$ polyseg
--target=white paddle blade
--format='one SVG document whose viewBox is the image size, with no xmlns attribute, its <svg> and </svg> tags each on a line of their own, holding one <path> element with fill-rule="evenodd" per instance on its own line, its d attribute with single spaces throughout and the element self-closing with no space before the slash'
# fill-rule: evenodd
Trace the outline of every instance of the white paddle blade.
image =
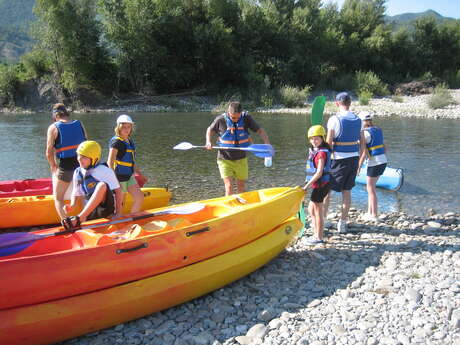
<svg viewBox="0 0 460 345">
<path fill-rule="evenodd" d="M 193 204 L 189 204 L 168 209 L 164 211 L 161 211 L 154 214 L 181 214 L 179 215 L 187 214 L 191 214 L 199 211 L 205 208 L 205 205 L 200 203 L 191 203 Z"/>
<path fill-rule="evenodd" d="M 182 142 L 173 147 L 173 149 L 178 150 L 188 150 L 194 148 L 194 147 L 195 146 L 188 142 Z"/>
</svg>

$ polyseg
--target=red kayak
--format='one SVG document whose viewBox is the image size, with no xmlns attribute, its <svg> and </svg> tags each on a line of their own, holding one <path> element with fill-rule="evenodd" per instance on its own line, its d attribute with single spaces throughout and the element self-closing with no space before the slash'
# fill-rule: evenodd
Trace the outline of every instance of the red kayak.
<svg viewBox="0 0 460 345">
<path fill-rule="evenodd" d="M 16 197 L 25 196 L 48 195 L 52 195 L 52 182 L 51 178 L 40 178 L 38 179 L 12 180 L 6 181 L 0 181 L 0 198 Z M 138 174 L 135 174 L 136 179 L 140 187 L 144 187 L 143 186 L 145 182 L 140 178 Z"/>
</svg>

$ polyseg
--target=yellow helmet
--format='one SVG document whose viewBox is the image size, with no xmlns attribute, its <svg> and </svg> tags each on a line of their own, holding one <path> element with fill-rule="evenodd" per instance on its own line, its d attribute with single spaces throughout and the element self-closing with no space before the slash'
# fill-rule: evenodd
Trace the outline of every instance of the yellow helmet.
<svg viewBox="0 0 460 345">
<path fill-rule="evenodd" d="M 81 155 L 87 157 L 91 159 L 91 166 L 95 166 L 100 161 L 101 157 L 101 146 L 95 141 L 90 141 L 85 141 L 79 144 L 78 148 L 77 148 L 76 152 Z"/>
<path fill-rule="evenodd" d="M 319 125 L 315 125 L 311 127 L 310 127 L 307 135 L 308 139 L 315 136 L 322 136 L 323 138 L 324 139 L 326 135 L 326 132 L 323 126 Z"/>
</svg>

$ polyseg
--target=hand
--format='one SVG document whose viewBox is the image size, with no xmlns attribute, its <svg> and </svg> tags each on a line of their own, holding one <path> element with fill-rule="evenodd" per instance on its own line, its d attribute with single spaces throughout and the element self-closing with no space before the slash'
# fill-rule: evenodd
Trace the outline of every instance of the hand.
<svg viewBox="0 0 460 345">
<path fill-rule="evenodd" d="M 138 174 L 137 178 L 136 178 L 140 187 L 143 187 L 148 180 L 148 178 L 143 175 L 144 174 L 139 173 Z"/>
<path fill-rule="evenodd" d="M 206 146 L 205 144 L 206 149 L 211 150 L 212 148 L 212 144 L 210 142 L 206 142 Z"/>
<path fill-rule="evenodd" d="M 69 215 L 71 212 L 73 208 L 71 204 L 66 204 L 63 206 L 63 210 L 65 215 Z"/>
<path fill-rule="evenodd" d="M 58 167 L 56 166 L 50 166 L 50 170 L 52 175 L 57 175 L 58 169 Z"/>
<path fill-rule="evenodd" d="M 309 183 L 307 183 L 301 188 L 305 191 L 309 188 Z"/>
</svg>

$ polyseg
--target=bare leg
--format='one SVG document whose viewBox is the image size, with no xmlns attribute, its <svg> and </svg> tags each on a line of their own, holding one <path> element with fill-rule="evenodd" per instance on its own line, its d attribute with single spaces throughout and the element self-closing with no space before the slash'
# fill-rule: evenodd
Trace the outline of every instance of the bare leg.
<svg viewBox="0 0 460 345">
<path fill-rule="evenodd" d="M 367 179 L 367 183 L 368 201 L 368 214 L 377 217 L 378 211 L 377 199 L 376 188 L 376 183 L 379 177 L 369 177 L 368 175 Z"/>
<path fill-rule="evenodd" d="M 317 220 L 315 228 L 317 233 L 317 239 L 323 240 L 324 219 L 323 214 L 323 203 L 315 203 L 315 207 L 317 208 L 316 215 Z"/>
<path fill-rule="evenodd" d="M 341 217 L 342 221 L 346 221 L 348 219 L 348 215 L 351 203 L 351 190 L 343 190 L 342 193 L 342 198 L 341 213 Z"/>
<path fill-rule="evenodd" d="M 323 201 L 323 219 L 327 219 L 328 207 L 329 209 L 331 193 L 329 190 L 329 192 L 326 196 Z"/>
<path fill-rule="evenodd" d="M 228 196 L 233 194 L 233 178 L 231 177 L 226 177 L 228 178 L 223 178 L 223 180 L 225 188 L 225 195 Z"/>
<path fill-rule="evenodd" d="M 242 193 L 246 191 L 246 180 L 242 180 L 236 179 L 238 193 Z"/>
<path fill-rule="evenodd" d="M 133 199 L 133 204 L 131 208 L 131 213 L 135 213 L 140 211 L 142 207 L 142 204 L 144 199 L 144 195 L 140 188 L 138 184 L 127 187 L 128 188 L 128 192 L 132 195 Z"/>
<path fill-rule="evenodd" d="M 66 214 L 64 212 L 63 208 L 65 204 L 64 198 L 66 191 L 70 184 L 70 182 L 66 182 L 53 177 L 53 192 L 54 202 L 57 213 L 61 220 L 65 218 L 66 218 Z"/>
</svg>

